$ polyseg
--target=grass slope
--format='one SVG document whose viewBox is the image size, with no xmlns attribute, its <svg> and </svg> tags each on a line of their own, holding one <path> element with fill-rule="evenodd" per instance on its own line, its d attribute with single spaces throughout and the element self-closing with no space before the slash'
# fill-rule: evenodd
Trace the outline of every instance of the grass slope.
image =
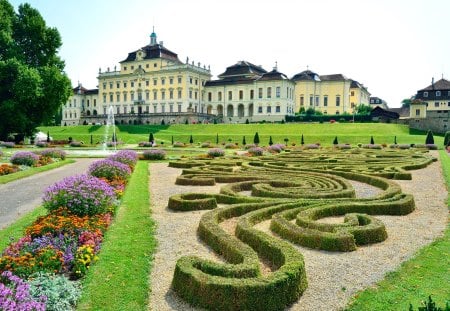
<svg viewBox="0 0 450 311">
<path fill-rule="evenodd" d="M 0 231 L 0 254 L 10 243 L 12 238 L 16 240 L 24 236 L 25 228 L 29 226 L 35 221 L 37 217 L 45 215 L 48 211 L 41 206 L 31 211 L 20 218 L 12 224 L 6 227 Z"/>
<path fill-rule="evenodd" d="M 4 184 L 12 181 L 31 176 L 35 174 L 53 169 L 75 162 L 75 160 L 71 159 L 66 159 L 66 160 L 55 162 L 44 166 L 36 167 L 32 167 L 26 170 L 6 175 L 0 176 L 0 184 Z"/>
<path fill-rule="evenodd" d="M 373 288 L 363 291 L 356 295 L 354 302 L 345 310 L 349 311 L 382 310 L 408 310 L 409 304 L 413 305 L 415 311 L 430 294 L 437 306 L 444 308 L 446 301 L 450 301 L 450 227 L 447 227 L 444 237 L 438 239 L 428 246 L 422 249 L 410 260 L 404 263 L 399 270 L 388 274 L 384 280 L 379 283 Z M 443 149 L 440 153 L 441 163 L 448 190 L 450 190 L 450 158 Z M 446 203 L 450 207 L 450 193 Z"/>
<path fill-rule="evenodd" d="M 173 135 L 174 141 L 188 142 L 191 134 L 195 143 L 208 141 L 216 143 L 216 135 L 219 135 L 219 142 L 226 142 L 230 141 L 241 143 L 244 135 L 248 144 L 252 143 L 254 135 L 258 131 L 262 145 L 267 145 L 271 135 L 274 143 L 284 143 L 285 138 L 289 138 L 289 144 L 294 143 L 299 144 L 303 133 L 305 144 L 315 143 L 319 142 L 323 145 L 332 145 L 334 137 L 338 136 L 339 143 L 361 144 L 368 144 L 372 135 L 376 143 L 392 144 L 396 135 L 398 144 L 409 143 L 425 143 L 425 136 L 421 134 L 410 134 L 408 126 L 395 124 L 371 123 L 337 123 L 333 124 L 327 123 L 320 124 L 306 123 L 288 123 L 284 124 L 196 124 L 186 125 L 182 124 L 170 125 L 124 125 L 116 126 L 117 139 L 126 143 L 136 143 L 149 140 L 149 133 L 153 133 L 157 143 L 163 142 L 169 145 Z M 92 134 L 94 143 L 104 141 L 106 126 L 88 126 L 44 127 L 39 127 L 40 131 L 49 132 L 54 139 L 67 139 L 71 137 L 75 140 L 89 143 Z M 436 144 L 442 145 L 443 138 L 435 135 Z"/>
<path fill-rule="evenodd" d="M 129 183 L 121 205 L 118 210 L 115 220 L 106 234 L 99 257 L 99 261 L 92 266 L 83 283 L 83 293 L 78 305 L 77 310 L 146 310 L 148 305 L 149 283 L 149 276 L 153 252 L 156 243 L 153 236 L 154 224 L 150 216 L 148 182 L 148 162 L 139 161 Z"/>
</svg>

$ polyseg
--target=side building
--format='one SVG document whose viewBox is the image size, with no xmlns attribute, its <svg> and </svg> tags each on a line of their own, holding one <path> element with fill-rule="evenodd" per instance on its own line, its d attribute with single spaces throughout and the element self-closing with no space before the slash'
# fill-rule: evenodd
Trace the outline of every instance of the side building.
<svg viewBox="0 0 450 311">
<path fill-rule="evenodd" d="M 358 105 L 369 105 L 370 94 L 365 86 L 354 80 L 347 78 L 343 74 L 320 75 L 310 70 L 306 70 L 295 75 L 291 78 L 295 83 L 295 111 L 312 109 L 317 110 L 324 114 L 337 115 L 347 113 L 351 114 L 354 113 Z"/>
<path fill-rule="evenodd" d="M 443 133 L 449 130 L 450 122 L 450 81 L 443 78 L 435 82 L 433 77 L 431 85 L 430 85 L 425 88 L 418 90 L 410 105 L 410 127 L 413 128 L 423 130 L 431 130 L 437 133 Z"/>
<path fill-rule="evenodd" d="M 85 89 L 80 82 L 77 87 L 73 88 L 73 94 L 63 106 L 62 109 L 62 118 L 61 125 L 65 126 L 74 125 L 80 125 L 80 121 L 83 115 L 91 115 L 97 117 L 99 113 L 98 96 L 98 89 Z"/>
<path fill-rule="evenodd" d="M 205 87 L 207 95 L 206 99 L 207 111 L 218 116 L 219 122 L 230 123 L 260 122 L 265 121 L 271 122 L 284 120 L 285 116 L 294 114 L 294 83 L 283 74 L 279 72 L 276 66 L 272 71 L 268 72 L 261 67 L 246 61 L 239 61 L 234 65 L 227 67 L 225 72 L 219 75 L 217 80 L 207 81 Z"/>
</svg>

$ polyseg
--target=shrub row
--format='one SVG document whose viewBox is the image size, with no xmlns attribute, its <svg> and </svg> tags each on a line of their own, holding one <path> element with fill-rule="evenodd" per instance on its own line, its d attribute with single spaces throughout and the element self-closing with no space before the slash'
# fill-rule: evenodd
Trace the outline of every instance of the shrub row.
<svg viewBox="0 0 450 311">
<path fill-rule="evenodd" d="M 414 210 L 414 201 L 411 195 L 402 194 L 399 185 L 381 177 L 406 179 L 411 176 L 406 170 L 427 166 L 433 159 L 428 155 L 421 152 L 406 150 L 375 150 L 362 148 L 346 150 L 297 150 L 287 153 L 263 156 L 251 160 L 221 159 L 171 162 L 170 166 L 184 168 L 176 183 L 180 185 L 212 185 L 216 183 L 229 183 L 221 187 L 220 194 L 202 194 L 190 193 L 172 196 L 169 200 L 169 208 L 179 211 L 210 209 L 201 218 L 198 230 L 199 237 L 228 262 L 224 264 L 195 257 L 182 257 L 177 261 L 172 285 L 175 292 L 192 305 L 214 310 L 282 310 L 297 300 L 307 286 L 304 263 L 301 254 L 284 239 L 307 247 L 332 251 L 352 251 L 359 245 L 382 242 L 387 236 L 384 224 L 372 215 L 406 215 Z M 369 198 L 355 198 L 355 191 L 348 180 L 355 180 L 379 188 L 382 192 Z M 270 229 L 283 238 L 283 240 L 255 229 L 254 224 L 271 219 Z M 238 218 L 235 235 L 231 235 L 221 228 L 220 223 L 234 217 Z M 342 224 L 323 224 L 320 219 L 332 216 L 345 216 Z M 270 264 L 271 273 L 260 270 L 260 257 Z M 252 196 L 241 195 L 241 191 L 252 191 Z M 232 204 L 218 209 L 218 204 Z"/>
<path fill-rule="evenodd" d="M 296 301 L 307 286 L 303 257 L 288 244 L 251 228 L 252 224 L 248 221 L 240 221 L 238 239 L 225 233 L 219 226 L 219 222 L 226 218 L 237 217 L 271 204 L 257 203 L 259 204 L 240 204 L 222 209 L 217 209 L 207 213 L 202 217 L 199 227 L 199 236 L 217 252 L 226 258 L 231 264 L 220 264 L 194 257 L 183 257 L 177 261 L 172 285 L 176 293 L 193 305 L 216 310 L 281 310 Z M 262 275 L 259 269 L 259 255 L 271 261 L 277 270 L 269 275 Z"/>
</svg>

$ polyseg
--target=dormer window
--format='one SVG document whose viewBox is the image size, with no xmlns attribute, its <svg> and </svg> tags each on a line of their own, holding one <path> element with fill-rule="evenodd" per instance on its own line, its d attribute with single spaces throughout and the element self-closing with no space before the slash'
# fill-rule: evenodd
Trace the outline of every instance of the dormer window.
<svg viewBox="0 0 450 311">
<path fill-rule="evenodd" d="M 428 97 L 428 92 L 424 92 L 423 95 L 424 97 Z"/>
<path fill-rule="evenodd" d="M 436 95 L 437 97 L 441 96 L 441 92 L 440 91 L 436 91 Z"/>
</svg>

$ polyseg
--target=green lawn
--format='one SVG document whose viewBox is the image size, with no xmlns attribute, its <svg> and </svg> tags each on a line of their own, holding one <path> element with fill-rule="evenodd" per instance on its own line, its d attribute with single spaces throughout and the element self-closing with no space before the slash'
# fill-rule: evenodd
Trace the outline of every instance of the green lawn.
<svg viewBox="0 0 450 311">
<path fill-rule="evenodd" d="M 368 144 L 372 135 L 375 143 L 393 144 L 396 135 L 398 144 L 425 143 L 425 134 L 410 134 L 408 126 L 404 125 L 376 123 L 325 123 L 321 124 L 303 123 L 287 123 L 285 124 L 202 124 L 188 125 L 180 124 L 167 126 L 157 125 L 124 125 L 116 126 L 117 139 L 126 143 L 133 144 L 143 141 L 148 141 L 149 134 L 153 133 L 155 138 L 158 143 L 170 144 L 173 135 L 174 141 L 188 142 L 191 134 L 195 144 L 207 141 L 214 143 L 218 134 L 220 143 L 229 141 L 241 143 L 244 135 L 248 144 L 252 143 L 254 135 L 258 131 L 262 145 L 267 145 L 271 135 L 274 143 L 284 143 L 285 138 L 289 138 L 289 144 L 294 143 L 299 144 L 303 133 L 305 144 L 318 143 L 330 146 L 337 135 L 339 143 L 361 144 Z M 103 141 L 107 126 L 99 126 L 85 125 L 87 126 L 45 127 L 39 127 L 40 131 L 49 132 L 53 139 L 66 139 L 70 138 L 90 144 L 91 134 L 94 143 Z M 442 145 L 443 137 L 435 135 L 435 144 Z"/>
<path fill-rule="evenodd" d="M 450 227 L 448 226 L 444 236 L 421 250 L 410 260 L 402 264 L 400 269 L 387 275 L 385 279 L 372 288 L 368 289 L 357 294 L 351 306 L 346 309 L 347 311 L 384 310 L 392 310 L 407 311 L 411 302 L 415 311 L 430 294 L 436 305 L 444 309 L 446 301 L 450 301 Z M 441 163 L 446 181 L 448 190 L 450 190 L 450 158 L 443 149 L 440 153 Z M 450 207 L 450 194 L 447 201 L 449 209 Z"/>
</svg>

